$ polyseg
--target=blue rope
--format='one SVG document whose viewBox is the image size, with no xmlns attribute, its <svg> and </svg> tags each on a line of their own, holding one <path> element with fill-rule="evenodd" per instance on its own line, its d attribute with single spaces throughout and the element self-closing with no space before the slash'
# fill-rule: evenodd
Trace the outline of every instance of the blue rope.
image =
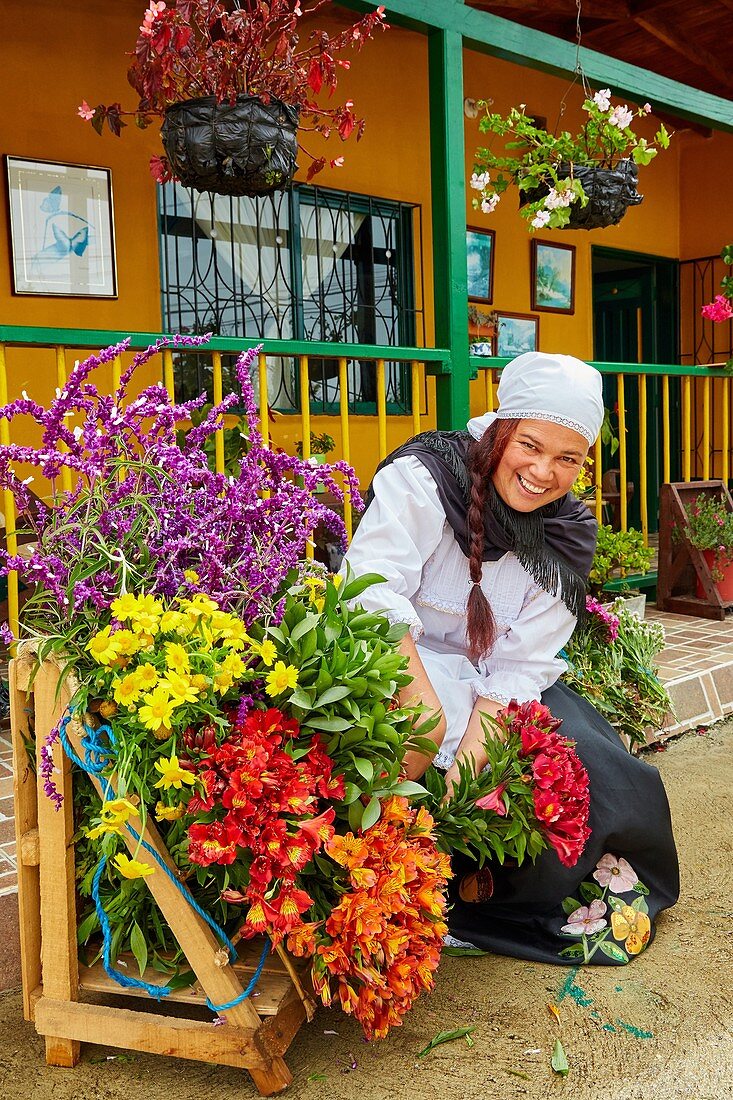
<svg viewBox="0 0 733 1100">
<path fill-rule="evenodd" d="M 110 727 L 106 723 L 95 729 L 84 723 L 85 734 L 81 742 L 84 752 L 84 761 L 75 753 L 68 739 L 67 728 L 75 713 L 70 709 L 59 724 L 59 736 L 64 750 L 71 760 L 89 774 L 99 776 L 115 757 L 116 737 Z M 106 973 L 123 987 L 142 989 L 158 1001 L 172 992 L 172 987 L 152 984 L 125 974 L 113 967 L 111 960 L 112 935 L 109 920 L 102 904 L 99 891 L 101 879 L 107 863 L 107 856 L 102 856 L 96 869 L 92 884 L 92 895 L 103 938 L 103 963 Z M 224 930 L 197 903 L 188 889 L 174 874 L 153 847 L 144 840 L 128 822 L 127 828 L 135 840 L 151 855 L 195 911 L 208 925 L 228 950 L 230 962 L 237 960 L 236 949 Z M 251 980 L 241 994 L 229 1002 L 216 1007 L 207 997 L 206 1004 L 211 1010 L 218 1013 L 235 1007 L 250 997 L 261 975 L 270 947 L 269 941 L 266 941 L 257 967 Z M 100 740 L 104 734 L 109 742 L 109 747 L 105 747 Z"/>
<path fill-rule="evenodd" d="M 99 892 L 100 882 L 107 863 L 107 856 L 102 856 L 96 869 L 92 884 L 92 894 L 103 937 L 103 963 L 106 973 L 120 985 L 127 988 L 138 988 L 142 989 L 155 999 L 160 1000 L 174 990 L 169 986 L 159 986 L 131 977 L 114 968 L 111 961 L 111 951 L 112 935 L 108 917 L 103 907 Z"/>
</svg>

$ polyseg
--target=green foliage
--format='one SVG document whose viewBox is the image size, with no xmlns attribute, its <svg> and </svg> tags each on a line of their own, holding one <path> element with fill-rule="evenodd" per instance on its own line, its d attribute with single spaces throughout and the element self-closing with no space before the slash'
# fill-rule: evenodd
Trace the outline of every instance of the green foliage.
<svg viewBox="0 0 733 1100">
<path fill-rule="evenodd" d="M 335 447 L 335 441 L 328 433 L 324 432 L 320 434 L 311 431 L 310 436 L 310 455 L 323 454 L 330 453 Z M 296 452 L 301 458 L 303 454 L 303 444 L 301 439 L 296 442 Z"/>
<path fill-rule="evenodd" d="M 384 614 L 366 611 L 355 601 L 369 585 L 383 579 L 373 574 L 348 580 L 339 587 L 330 578 L 315 576 L 311 578 L 294 578 L 285 595 L 285 611 L 279 625 L 253 626 L 249 633 L 257 639 L 270 638 L 277 650 L 277 659 L 298 668 L 298 686 L 277 704 L 300 724 L 299 746 L 318 735 L 334 765 L 334 774 L 346 777 L 346 798 L 336 813 L 347 818 L 350 829 L 367 828 L 379 819 L 382 799 L 397 795 L 419 798 L 428 794 L 420 784 L 400 779 L 403 757 L 409 749 L 433 754 L 436 746 L 426 736 L 438 723 L 438 715 L 425 716 L 423 707 L 399 707 L 395 696 L 412 681 L 407 671 L 408 660 L 396 648 L 407 627 L 391 624 Z"/>
<path fill-rule="evenodd" d="M 599 525 L 598 538 L 589 578 L 590 590 L 597 594 L 609 580 L 625 579 L 629 574 L 645 573 L 649 568 L 653 555 L 653 549 L 644 546 L 643 533 L 633 528 L 625 532 L 615 532 L 610 525 Z"/>
<path fill-rule="evenodd" d="M 608 605 L 609 609 L 618 619 L 617 637 L 611 641 L 606 623 L 595 614 L 589 615 L 575 633 L 564 651 L 569 668 L 562 678 L 576 693 L 589 700 L 620 734 L 629 738 L 631 744 L 645 744 L 648 729 L 660 729 L 667 715 L 673 710 L 670 696 L 654 671 L 655 659 L 666 643 L 662 624 L 646 622 L 618 605 Z"/>
<path fill-rule="evenodd" d="M 472 186 L 482 192 L 481 198 L 474 199 L 474 206 L 486 212 L 493 210 L 501 195 L 511 183 L 522 193 L 540 191 L 542 196 L 524 204 L 521 215 L 531 222 L 533 227 L 561 228 L 569 223 L 572 204 L 587 205 L 588 198 L 581 183 L 573 174 L 573 166 L 590 166 L 612 169 L 624 158 L 631 158 L 638 165 L 646 165 L 657 155 L 659 148 L 667 149 L 671 137 L 662 123 L 652 142 L 635 134 L 631 127 L 634 113 L 625 107 L 612 108 L 609 93 L 600 92 L 585 99 L 581 107 L 589 117 L 575 136 L 566 130 L 555 135 L 537 124 L 536 119 L 524 113 L 524 105 L 511 109 L 507 116 L 491 112 L 485 100 L 478 104 L 486 110 L 479 123 L 480 131 L 503 139 L 503 149 L 483 147 L 476 150 Z M 642 107 L 635 112 L 641 118 L 650 112 Z M 546 203 L 547 191 L 553 191 L 553 200 Z M 541 211 L 539 224 L 534 220 Z"/>
</svg>

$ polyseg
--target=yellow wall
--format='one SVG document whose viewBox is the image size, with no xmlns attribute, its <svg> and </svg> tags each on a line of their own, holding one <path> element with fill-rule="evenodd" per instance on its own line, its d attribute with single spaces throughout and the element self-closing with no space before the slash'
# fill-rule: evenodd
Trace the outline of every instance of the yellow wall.
<svg viewBox="0 0 733 1100">
<path fill-rule="evenodd" d="M 119 0 L 101 7 L 88 0 L 35 0 L 31 11 L 18 0 L 6 0 L 6 32 L 0 41 L 3 78 L 2 150 L 11 154 L 110 167 L 113 173 L 119 297 L 116 301 L 13 296 L 8 260 L 0 259 L 0 319 L 3 323 L 120 330 L 159 330 L 161 317 L 155 186 L 146 166 L 151 155 L 160 151 L 155 125 L 143 133 L 130 125 L 120 140 L 107 133 L 100 139 L 75 113 L 83 97 L 93 104 L 118 100 L 130 107 L 136 99 L 127 82 L 125 48 L 132 48 L 144 6 L 143 0 Z M 427 51 L 423 36 L 394 28 L 367 45 L 341 80 L 338 96 L 353 99 L 358 113 L 367 116 L 367 129 L 361 143 L 332 140 L 323 147 L 330 157 L 345 155 L 345 166 L 316 177 L 320 185 L 420 203 L 422 207 L 426 330 L 428 343 L 433 342 Z M 729 146 L 720 174 L 711 142 L 704 201 L 690 202 L 701 186 L 686 146 L 705 146 L 701 139 L 684 137 L 640 173 L 644 204 L 630 211 L 619 227 L 587 233 L 578 230 L 546 235 L 576 246 L 576 308 L 574 316 L 540 313 L 540 348 L 588 356 L 592 354 L 591 251 L 592 244 L 665 256 L 697 254 L 717 232 L 716 182 L 729 177 L 733 159 Z M 524 101 L 530 112 L 545 115 L 552 126 L 569 82 L 469 51 L 465 52 L 465 94 L 473 98 L 492 98 L 498 112 Z M 481 215 L 467 204 L 467 223 L 496 229 L 495 309 L 530 313 L 530 233 L 517 212 L 516 193 L 508 191 L 494 216 Z M 44 397 L 55 382 L 52 356 L 11 352 L 11 392 L 27 389 Z M 361 473 L 368 473 L 377 457 L 374 420 L 355 420 L 352 452 Z M 466 176 L 470 176 L 474 147 L 484 141 L 476 121 L 466 120 Z M 564 125 L 573 130 L 582 121 L 580 90 L 571 90 Z M 390 445 L 411 431 L 409 418 L 390 421 Z M 273 436 L 289 444 L 301 434 L 297 427 L 279 422 Z M 314 418 L 313 428 L 339 436 L 331 418 Z M 0 257 L 8 257 L 7 221 L 0 217 Z M 334 8 L 333 19 L 340 27 L 351 21 L 351 14 Z M 434 423 L 433 386 L 429 385 L 430 403 L 424 426 Z M 474 407 L 483 405 L 481 386 L 473 386 Z M 680 172 L 685 203 L 680 221 Z M 315 153 L 321 148 L 318 138 L 308 138 Z M 654 123 L 643 123 L 652 135 Z"/>
</svg>

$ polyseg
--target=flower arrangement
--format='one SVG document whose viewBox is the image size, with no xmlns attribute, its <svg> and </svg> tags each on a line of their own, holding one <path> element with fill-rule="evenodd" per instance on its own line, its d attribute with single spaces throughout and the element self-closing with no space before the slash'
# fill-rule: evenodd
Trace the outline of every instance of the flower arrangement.
<svg viewBox="0 0 733 1100">
<path fill-rule="evenodd" d="M 647 572 L 653 557 L 653 549 L 645 546 L 642 532 L 630 527 L 627 531 L 614 531 L 610 525 L 599 524 L 597 543 L 589 576 L 589 586 L 593 595 L 600 598 L 604 597 L 603 586 L 611 580 L 623 580 L 630 575 Z"/>
<path fill-rule="evenodd" d="M 537 702 L 518 703 L 512 700 L 496 719 L 485 717 L 487 765 L 476 778 L 468 765 L 459 764 L 459 782 L 447 800 L 445 780 L 435 769 L 430 769 L 425 780 L 433 799 L 432 810 L 441 844 L 475 858 L 480 865 L 489 857 L 503 863 L 507 857 L 521 863 L 526 856 L 534 860 L 543 849 L 553 847 L 564 866 L 575 865 L 590 834 L 587 825 L 589 806 L 588 776 L 571 743 L 558 732 L 562 722 L 552 716 L 548 708 Z M 476 816 L 474 807 L 490 812 L 490 816 Z"/>
<path fill-rule="evenodd" d="M 577 135 L 564 131 L 557 135 L 552 134 L 525 112 L 525 105 L 511 109 L 506 117 L 489 111 L 489 103 L 479 102 L 485 113 L 479 122 L 480 133 L 490 133 L 506 140 L 500 153 L 486 147 L 477 149 L 470 187 L 479 193 L 472 203 L 484 213 L 492 213 L 510 183 L 517 187 L 524 202 L 521 213 L 532 229 L 561 228 L 569 224 L 573 206 L 585 207 L 590 198 L 577 169 L 586 166 L 614 171 L 630 156 L 634 165 L 646 165 L 656 156 L 659 148 L 667 149 L 671 137 L 661 122 L 653 143 L 637 135 L 631 127 L 635 116 L 645 118 L 653 110 L 648 103 L 635 111 L 624 105 L 611 105 L 611 89 L 603 89 L 585 99 L 581 107 L 588 117 Z M 632 201 L 641 201 L 637 195 Z"/>
<path fill-rule="evenodd" d="M 331 97 L 338 86 L 338 69 L 348 70 L 350 62 L 339 55 L 350 49 L 360 50 L 376 29 L 386 29 L 383 6 L 368 14 L 352 26 L 334 35 L 313 29 L 305 45 L 300 45 L 299 27 L 301 20 L 322 8 L 326 0 L 318 0 L 307 7 L 298 0 L 255 0 L 243 7 L 237 4 L 233 7 L 220 0 L 151 0 L 142 20 L 127 78 L 140 98 L 136 110 L 125 112 L 119 102 L 91 107 L 84 99 L 77 113 L 101 135 L 105 125 L 118 137 L 126 124 L 123 117 L 130 114 L 138 127 L 145 128 L 174 103 L 213 95 L 218 103 L 234 103 L 240 94 L 259 96 L 266 103 L 275 98 L 300 111 L 300 133 L 317 131 L 327 138 L 334 132 L 345 142 L 355 130 L 358 140 L 364 131 L 364 120 L 356 117 L 351 100 L 334 107 L 321 107 L 316 98 L 324 88 Z M 174 178 L 167 157 L 152 157 L 151 171 L 158 183 Z M 308 180 L 325 167 L 326 157 L 315 157 L 299 146 L 309 159 Z M 332 168 L 342 165 L 342 156 L 330 161 Z"/>
<path fill-rule="evenodd" d="M 569 666 L 562 679 L 579 694 L 590 701 L 631 745 L 646 743 L 648 731 L 661 728 L 667 715 L 673 711 L 670 697 L 654 670 L 655 661 L 665 644 L 664 629 L 660 623 L 643 621 L 621 605 L 603 604 L 589 596 L 586 602 L 587 614 L 562 653 Z"/>
<path fill-rule="evenodd" d="M 712 578 L 718 584 L 723 578 L 724 572 L 733 562 L 733 512 L 727 510 L 725 500 L 705 493 L 698 495 L 692 503 L 685 505 L 686 527 L 685 535 L 691 545 L 704 552 L 710 560 Z"/>
<path fill-rule="evenodd" d="M 248 939 L 260 933 L 307 961 L 320 1000 L 354 1014 L 368 1038 L 384 1037 L 433 983 L 443 940 L 451 847 L 486 856 L 533 858 L 550 843 L 566 863 L 575 862 L 587 835 L 587 777 L 558 724 L 540 704 L 512 705 L 496 725 L 504 739 L 489 737 L 490 769 L 474 779 L 465 768 L 458 791 L 449 799 L 434 769 L 426 787 L 403 778 L 405 752 L 433 748 L 426 738 L 438 719 L 398 700 L 409 679 L 398 644 L 406 629 L 360 607 L 359 596 L 376 577 L 333 579 L 319 565 L 303 561 L 306 541 L 315 523 L 340 524 L 313 496 L 317 478 L 341 493 L 332 473 L 341 472 L 358 502 L 353 472 L 341 462 L 315 471 L 297 457 L 269 452 L 259 436 L 248 372 L 258 350 L 242 355 L 236 368 L 243 395 L 232 394 L 193 428 L 189 419 L 205 399 L 174 405 L 161 385 L 127 397 L 134 374 L 165 341 L 136 356 L 111 397 L 100 393 L 90 378 L 96 368 L 127 350 L 122 343 L 78 364 L 48 410 L 26 396 L 0 409 L 1 417 L 31 416 L 42 427 L 42 448 L 0 446 L 0 483 L 13 491 L 34 527 L 38 545 L 27 561 L 5 555 L 3 570 L 20 569 L 36 583 L 20 632 L 39 662 L 52 657 L 70 679 L 71 706 L 41 747 L 38 765 L 47 795 L 61 805 L 54 781 L 54 742 L 68 746 L 83 722 L 85 757 L 74 757 L 75 858 L 79 906 L 78 941 L 87 959 L 100 958 L 111 977 L 151 988 L 163 995 L 196 979 L 148 889 L 162 869 L 144 834 L 159 838 L 176 870 L 184 905 L 192 899 L 225 936 Z M 211 472 L 204 444 L 234 402 L 243 406 L 246 443 L 236 477 Z M 32 516 L 26 486 L 13 469 L 16 462 L 31 462 L 50 483 L 50 501 Z M 75 475 L 71 490 L 62 488 L 64 467 Z M 135 961 L 141 978 L 134 980 L 127 954 Z M 203 338 L 173 341 L 198 348 Z"/>
</svg>

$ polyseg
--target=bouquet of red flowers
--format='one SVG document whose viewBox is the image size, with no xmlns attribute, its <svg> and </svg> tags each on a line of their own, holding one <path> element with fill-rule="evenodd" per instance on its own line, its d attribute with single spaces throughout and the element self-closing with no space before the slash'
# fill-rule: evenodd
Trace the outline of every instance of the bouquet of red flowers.
<svg viewBox="0 0 733 1100">
<path fill-rule="evenodd" d="M 563 865 L 574 866 L 588 840 L 589 786 L 587 773 L 569 740 L 558 733 L 561 724 L 542 703 L 532 701 L 520 704 L 513 700 L 495 720 L 487 717 L 485 725 L 488 766 L 475 778 L 468 764 L 460 767 L 459 781 L 450 799 L 445 800 L 446 788 L 441 774 L 430 768 L 426 782 L 435 800 L 434 815 L 440 843 L 477 859 L 481 865 L 486 858 L 495 857 L 502 863 L 508 857 L 521 863 L 526 856 L 534 860 L 544 848 L 553 847 Z"/>
</svg>

